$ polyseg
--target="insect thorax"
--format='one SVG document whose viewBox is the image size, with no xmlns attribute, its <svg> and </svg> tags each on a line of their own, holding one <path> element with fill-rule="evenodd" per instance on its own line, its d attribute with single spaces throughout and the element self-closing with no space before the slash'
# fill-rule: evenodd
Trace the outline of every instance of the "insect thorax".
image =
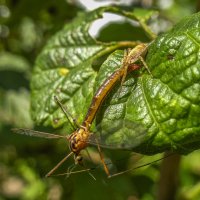
<svg viewBox="0 0 200 200">
<path fill-rule="evenodd" d="M 75 153 L 77 156 L 80 152 L 80 151 L 88 146 L 87 140 L 88 140 L 90 134 L 87 130 L 83 128 L 79 128 L 79 129 L 72 133 L 70 137 L 69 136 L 70 147 L 71 151 Z"/>
</svg>

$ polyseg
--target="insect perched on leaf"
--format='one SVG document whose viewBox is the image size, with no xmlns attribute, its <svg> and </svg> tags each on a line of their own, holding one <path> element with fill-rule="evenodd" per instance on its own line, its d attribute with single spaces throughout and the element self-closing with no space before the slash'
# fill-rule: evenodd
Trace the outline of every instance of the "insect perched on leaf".
<svg viewBox="0 0 200 200">
<path fill-rule="evenodd" d="M 143 59 L 147 51 L 148 44 L 140 44 L 133 49 L 125 52 L 125 54 L 122 65 L 119 69 L 112 73 L 101 85 L 96 92 L 92 100 L 87 113 L 81 125 L 76 121 L 62 104 L 56 96 L 54 98 L 68 119 L 72 118 L 75 126 L 75 130 L 72 134 L 68 136 L 64 136 L 37 131 L 21 128 L 17 128 L 11 129 L 16 133 L 32 136 L 41 137 L 50 139 L 61 138 L 68 139 L 71 152 L 56 165 L 52 170 L 47 173 L 46 177 L 50 176 L 58 167 L 72 155 L 74 154 L 75 164 L 83 165 L 83 160 L 81 155 L 81 151 L 86 148 L 90 144 L 96 144 L 99 152 L 100 157 L 104 167 L 104 169 L 109 178 L 111 177 L 110 173 L 102 155 L 100 146 L 106 147 L 99 142 L 97 137 L 94 137 L 94 134 L 90 131 L 91 125 L 95 117 L 97 112 L 101 106 L 102 103 L 117 81 L 121 79 L 122 85 L 124 81 L 128 72 L 135 70 L 140 68 L 141 66 L 135 63 L 139 60 L 141 60 L 144 66 L 148 69 Z M 112 129 L 112 123 L 111 126 Z"/>
</svg>

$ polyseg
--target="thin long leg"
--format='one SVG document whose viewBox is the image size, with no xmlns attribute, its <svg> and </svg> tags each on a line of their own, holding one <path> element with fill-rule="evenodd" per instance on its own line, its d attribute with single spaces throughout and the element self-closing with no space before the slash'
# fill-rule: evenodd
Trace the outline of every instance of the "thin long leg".
<svg viewBox="0 0 200 200">
<path fill-rule="evenodd" d="M 143 168 L 141 167 L 147 166 L 151 164 L 155 163 L 159 161 L 174 155 L 176 154 L 172 153 L 170 154 L 166 155 L 168 156 L 163 156 L 163 157 L 152 161 L 148 163 L 146 163 L 137 167 L 131 168 L 124 171 L 113 174 L 108 177 L 109 178 L 113 178 L 113 177 L 121 175 L 136 169 Z"/>
<path fill-rule="evenodd" d="M 92 173 L 90 171 L 94 170 L 96 168 L 86 168 L 82 170 L 73 171 L 71 170 L 69 171 L 68 169 L 68 171 L 64 173 L 57 174 L 51 175 L 54 176 L 64 176 L 65 175 L 67 179 L 70 175 L 74 174 L 83 173 L 84 172 L 88 172 L 88 173 L 96 182 L 96 179 Z"/>
<path fill-rule="evenodd" d="M 94 175 L 89 171 L 87 171 L 90 176 L 96 181 L 96 179 Z"/>
<path fill-rule="evenodd" d="M 88 149 L 86 149 L 86 152 L 91 162 L 93 162 L 92 158 L 89 153 Z M 96 179 L 93 174 L 89 171 L 88 172 L 88 173 L 95 181 Z M 85 168 L 85 167 L 84 166 L 84 168 Z"/>
<path fill-rule="evenodd" d="M 126 76 L 127 74 L 128 66 L 127 61 L 127 57 L 130 51 L 129 49 L 127 50 L 125 50 L 124 55 L 122 68 L 124 69 L 124 73 L 121 80 L 121 89 L 122 87 L 122 86 L 125 81 Z"/>
<path fill-rule="evenodd" d="M 66 178 L 70 178 L 69 177 L 74 169 L 75 169 L 76 165 L 74 163 L 72 166 L 68 167 L 67 172 Z"/>
<path fill-rule="evenodd" d="M 104 169 L 108 177 L 110 177 L 110 173 L 104 159 L 104 157 L 101 150 L 100 146 L 96 138 L 95 139 L 97 143 L 98 150 L 99 152 L 100 158 L 104 167 Z"/>
<path fill-rule="evenodd" d="M 45 177 L 47 177 L 51 176 L 52 173 L 54 173 L 54 171 L 68 159 L 73 153 L 74 152 L 70 152 L 67 156 L 62 159 L 56 166 L 45 175 Z"/>
<path fill-rule="evenodd" d="M 123 66 L 122 66 L 124 71 L 121 82 L 121 87 L 122 89 L 122 86 L 125 81 L 126 75 L 127 77 L 128 70 L 130 66 L 130 64 L 126 63 L 126 58 L 128 55 L 123 56 L 125 57 L 123 62 Z M 146 63 L 142 56 L 139 56 L 138 58 L 142 63 L 143 65 L 147 70 L 151 76 L 153 76 L 150 70 L 149 69 L 149 68 Z M 136 64 L 135 66 L 137 66 Z M 136 67 L 135 69 L 137 69 Z M 119 90 L 121 91 L 121 89 Z"/>
<path fill-rule="evenodd" d="M 143 64 L 146 68 L 150 74 L 151 74 L 151 73 L 142 56 L 142 55 L 146 54 L 147 48 L 148 47 L 146 44 L 142 44 L 137 46 L 131 50 L 129 50 L 125 51 L 123 63 L 123 66 L 122 67 L 124 72 L 123 73 L 121 84 L 121 86 L 124 82 L 127 75 L 128 70 L 129 66 L 133 64 L 140 59 Z"/>
<path fill-rule="evenodd" d="M 146 63 L 142 56 L 139 57 L 139 58 L 142 63 L 147 70 L 151 76 L 153 76 L 150 70 L 149 69 L 149 68 Z"/>
<path fill-rule="evenodd" d="M 74 117 L 68 112 L 66 108 L 61 102 L 56 95 L 55 97 L 54 95 L 54 99 L 56 102 L 60 107 L 70 123 L 74 130 L 75 129 L 78 127 L 80 127 L 80 125 Z M 73 124 L 70 119 L 70 117 L 73 121 Z M 75 124 L 76 126 L 77 127 L 74 126 Z"/>
<path fill-rule="evenodd" d="M 84 168 L 85 169 L 81 171 L 89 172 L 87 173 L 90 175 L 95 181 L 96 179 L 92 173 L 91 173 L 89 169 L 86 168 L 84 163 L 82 162 L 81 164 L 79 163 L 80 166 Z M 73 166 L 68 168 L 66 175 L 67 175 L 67 178 L 72 174 L 74 169 L 77 165 L 73 165 Z M 88 150 L 87 152 L 87 148 L 86 151 L 88 154 L 89 156 Z M 91 158 L 90 155 L 89 157 Z"/>
<path fill-rule="evenodd" d="M 121 69 L 122 67 L 123 69 L 123 74 L 121 80 L 120 88 L 118 92 L 118 97 L 121 92 L 124 81 L 125 83 L 125 79 L 126 77 L 128 68 L 127 61 L 127 57 L 130 51 L 130 49 L 125 49 L 124 51 L 124 55 L 122 65 Z"/>
<path fill-rule="evenodd" d="M 62 176 L 67 175 L 68 176 L 72 174 L 76 174 L 90 171 L 96 169 L 94 168 L 88 168 L 86 169 L 74 171 L 71 171 L 69 175 L 69 172 L 68 172 L 57 174 L 51 175 L 54 176 Z"/>
</svg>

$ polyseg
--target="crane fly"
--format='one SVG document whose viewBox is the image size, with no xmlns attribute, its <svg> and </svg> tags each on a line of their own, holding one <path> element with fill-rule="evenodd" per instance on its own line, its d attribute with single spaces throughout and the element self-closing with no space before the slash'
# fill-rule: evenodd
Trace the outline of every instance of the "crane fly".
<svg viewBox="0 0 200 200">
<path fill-rule="evenodd" d="M 33 130 L 21 128 L 16 128 L 12 129 L 15 133 L 45 138 L 50 139 L 63 138 L 68 140 L 70 149 L 71 152 L 65 157 L 51 170 L 46 174 L 46 178 L 52 175 L 57 168 L 71 156 L 74 154 L 75 163 L 83 166 L 82 157 L 80 152 L 86 148 L 89 144 L 90 138 L 92 138 L 93 134 L 90 130 L 91 125 L 102 103 L 105 99 L 108 94 L 112 89 L 118 80 L 121 79 L 122 85 L 124 81 L 128 72 L 135 70 L 140 68 L 141 66 L 135 63 L 140 60 L 146 68 L 148 70 L 143 58 L 146 54 L 148 46 L 148 44 L 141 43 L 131 50 L 125 51 L 125 55 L 123 59 L 122 66 L 117 70 L 110 75 L 102 84 L 98 89 L 93 97 L 87 113 L 81 125 L 75 120 L 55 95 L 54 99 L 60 107 L 68 120 L 69 118 L 73 119 L 73 127 L 76 126 L 77 127 L 73 133 L 69 136 L 65 136 L 54 134 L 47 133 Z M 100 146 L 96 138 L 96 143 L 103 166 L 106 173 L 108 177 L 113 176 L 109 172 L 108 168 L 104 160 L 104 158 L 101 152 Z"/>
</svg>

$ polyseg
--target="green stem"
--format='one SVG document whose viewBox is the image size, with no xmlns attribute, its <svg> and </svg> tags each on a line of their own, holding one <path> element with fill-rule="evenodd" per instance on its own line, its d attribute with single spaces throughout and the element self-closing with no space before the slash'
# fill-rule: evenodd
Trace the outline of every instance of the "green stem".
<svg viewBox="0 0 200 200">
<path fill-rule="evenodd" d="M 144 22 L 140 20 L 139 22 L 141 26 L 145 31 L 149 37 L 153 40 L 158 36 L 150 30 L 152 29 L 149 28 L 149 26 L 146 26 L 148 25 Z"/>
</svg>

